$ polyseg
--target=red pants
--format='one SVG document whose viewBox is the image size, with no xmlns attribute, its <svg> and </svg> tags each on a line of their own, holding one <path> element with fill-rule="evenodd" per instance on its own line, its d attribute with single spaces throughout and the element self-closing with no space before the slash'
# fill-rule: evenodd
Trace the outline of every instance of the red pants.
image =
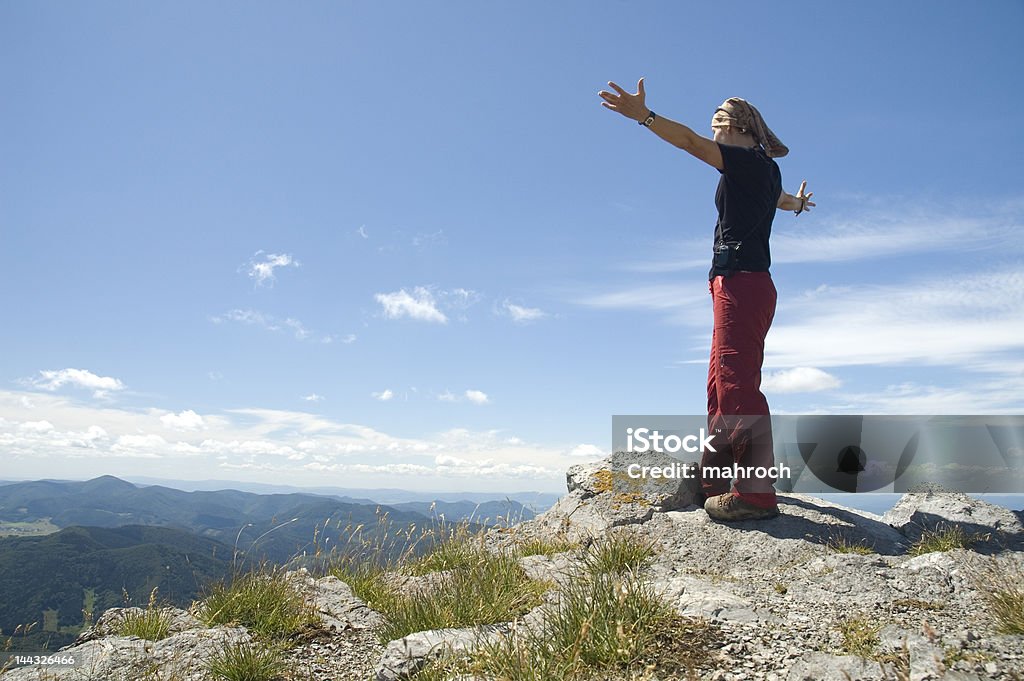
<svg viewBox="0 0 1024 681">
<path fill-rule="evenodd" d="M 777 295 L 772 279 L 767 272 L 739 272 L 730 277 L 717 276 L 709 284 L 714 310 L 714 323 L 708 379 L 708 432 L 726 434 L 726 438 L 715 436 L 717 453 L 705 451 L 700 466 L 722 468 L 734 465 L 752 471 L 757 467 L 770 468 L 774 465 L 773 445 L 768 403 L 760 388 L 765 338 L 774 317 Z M 746 501 L 760 507 L 775 507 L 774 478 L 751 478 L 738 477 L 731 489 Z M 709 496 L 730 492 L 730 479 L 704 477 L 702 481 L 703 492 Z"/>
</svg>

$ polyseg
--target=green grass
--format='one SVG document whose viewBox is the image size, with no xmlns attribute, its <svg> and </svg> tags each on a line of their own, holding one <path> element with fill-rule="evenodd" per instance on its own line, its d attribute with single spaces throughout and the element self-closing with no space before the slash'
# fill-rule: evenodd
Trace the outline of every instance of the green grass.
<svg viewBox="0 0 1024 681">
<path fill-rule="evenodd" d="M 145 640 L 158 641 L 168 637 L 170 633 L 171 611 L 159 607 L 157 603 L 157 591 L 155 587 L 150 594 L 148 605 L 146 609 L 127 611 L 123 619 L 119 622 L 115 633 L 120 636 L 134 636 Z"/>
<path fill-rule="evenodd" d="M 308 626 L 319 622 L 314 610 L 301 593 L 278 572 L 257 571 L 236 576 L 231 582 L 215 584 L 202 602 L 198 616 L 208 627 L 223 624 L 240 624 L 262 639 L 283 641 Z"/>
<path fill-rule="evenodd" d="M 422 557 L 406 562 L 402 571 L 409 575 L 420 576 L 433 572 L 447 571 L 470 567 L 479 554 L 479 549 L 464 530 L 443 541 Z"/>
<path fill-rule="evenodd" d="M 865 658 L 873 659 L 877 654 L 880 641 L 878 634 L 883 625 L 873 622 L 866 617 L 857 617 L 846 618 L 839 623 L 839 630 L 843 638 L 842 647 L 845 652 Z"/>
<path fill-rule="evenodd" d="M 466 564 L 452 570 L 437 587 L 427 592 L 409 595 L 397 594 L 384 598 L 381 611 L 385 621 L 379 633 L 382 642 L 400 638 L 412 632 L 449 627 L 464 627 L 509 621 L 527 612 L 542 602 L 541 596 L 551 585 L 529 579 L 512 554 L 493 554 L 482 548 L 478 548 Z"/>
<path fill-rule="evenodd" d="M 839 535 L 833 537 L 828 541 L 827 546 L 829 550 L 835 553 L 851 553 L 861 555 L 869 555 L 875 553 L 873 548 L 861 542 L 856 542 L 848 540 L 845 536 Z"/>
<path fill-rule="evenodd" d="M 356 596 L 362 600 L 371 608 L 378 611 L 385 611 L 389 608 L 389 604 L 395 599 L 395 593 L 386 580 L 386 572 L 383 567 L 371 562 L 350 557 L 345 557 L 336 561 L 330 566 L 328 573 L 336 577 L 347 584 Z"/>
<path fill-rule="evenodd" d="M 206 669 L 214 679 L 225 681 L 275 681 L 288 669 L 280 650 L 274 646 L 247 644 L 233 644 L 227 646 L 210 660 Z"/>
<path fill-rule="evenodd" d="M 634 532 L 618 531 L 609 534 L 589 547 L 583 559 L 584 568 L 591 574 L 621 574 L 627 572 L 637 572 L 650 564 L 656 553 L 655 540 L 643 538 Z"/>
<path fill-rule="evenodd" d="M 971 549 L 975 543 L 981 539 L 980 535 L 968 533 L 960 526 L 954 524 L 941 528 L 937 527 L 933 530 L 925 530 L 920 538 L 912 546 L 909 551 L 910 555 L 917 556 L 933 552 L 942 552 L 957 549 Z"/>
<path fill-rule="evenodd" d="M 514 546 L 514 550 L 516 554 L 522 557 L 534 555 L 544 555 L 549 556 L 574 550 L 580 547 L 578 542 L 572 542 L 565 538 L 547 539 L 534 538 L 529 540 L 524 540 L 516 542 Z"/>
<path fill-rule="evenodd" d="M 1018 635 L 1024 634 L 1024 570 L 1020 566 L 1013 568 L 1001 567 L 993 561 L 983 569 L 972 571 L 973 580 L 987 606 L 988 611 L 995 620 L 997 628 L 1002 633 Z"/>
<path fill-rule="evenodd" d="M 482 646 L 471 662 L 462 665 L 464 671 L 482 678 L 494 678 L 506 681 L 563 681 L 571 679 L 605 678 L 608 673 L 619 679 L 620 674 L 657 671 L 670 675 L 689 671 L 704 656 L 712 634 L 711 626 L 701 621 L 681 618 L 655 594 L 651 586 L 631 574 L 618 575 L 607 573 L 581 575 L 564 587 L 558 605 L 551 605 L 541 629 L 534 631 L 523 628 Z"/>
</svg>

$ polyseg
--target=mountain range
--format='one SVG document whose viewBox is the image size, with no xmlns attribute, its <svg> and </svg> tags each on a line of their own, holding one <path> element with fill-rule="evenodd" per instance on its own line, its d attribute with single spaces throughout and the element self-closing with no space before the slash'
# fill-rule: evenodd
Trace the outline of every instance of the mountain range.
<svg viewBox="0 0 1024 681">
<path fill-rule="evenodd" d="M 263 494 L 229 489 L 186 491 L 160 485 L 139 486 L 109 475 L 86 481 L 31 481 L 0 484 L 0 634 L 10 635 L 16 626 L 36 623 L 34 643 L 66 644 L 84 625 L 83 610 L 95 614 L 128 600 L 143 605 L 155 587 L 161 600 L 184 608 L 214 581 L 230 577 L 232 567 L 257 563 L 309 565 L 349 553 L 370 552 L 387 560 L 407 551 L 423 550 L 456 523 L 465 522 L 473 529 L 482 525 L 530 519 L 536 514 L 517 501 L 447 501 L 409 500 L 389 506 L 370 500 L 299 492 Z"/>
</svg>

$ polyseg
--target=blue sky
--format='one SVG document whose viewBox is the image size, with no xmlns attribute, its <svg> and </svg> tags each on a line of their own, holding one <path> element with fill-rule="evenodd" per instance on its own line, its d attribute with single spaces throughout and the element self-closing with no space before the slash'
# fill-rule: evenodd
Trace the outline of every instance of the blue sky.
<svg viewBox="0 0 1024 681">
<path fill-rule="evenodd" d="M 602 106 L 596 93 L 612 79 L 631 90 L 644 75 L 650 108 L 707 134 L 713 108 L 730 95 L 753 101 L 792 153 L 779 162 L 790 193 L 806 178 L 819 206 L 807 215 L 777 214 L 772 243 L 779 306 L 767 348 L 764 390 L 777 413 L 1021 413 L 1024 402 L 1024 138 L 1021 119 L 1024 9 L 1020 2 L 694 3 L 690 2 L 0 3 L 0 293 L 5 317 L 0 338 L 0 479 L 83 478 L 101 474 L 440 490 L 561 490 L 565 466 L 597 457 L 610 447 L 611 414 L 702 413 L 711 315 L 707 284 L 717 173 Z"/>
</svg>

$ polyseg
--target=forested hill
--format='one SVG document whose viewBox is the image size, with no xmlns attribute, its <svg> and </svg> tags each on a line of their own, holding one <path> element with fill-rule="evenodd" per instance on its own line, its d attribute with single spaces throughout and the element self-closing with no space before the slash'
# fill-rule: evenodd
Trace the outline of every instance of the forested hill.
<svg viewBox="0 0 1024 681">
<path fill-rule="evenodd" d="M 422 527 L 430 525 L 430 519 L 419 513 L 366 504 L 349 503 L 330 497 L 305 494 L 257 494 L 232 490 L 186 492 L 161 486 L 138 487 L 110 475 L 83 482 L 35 481 L 0 486 L 0 523 L 28 523 L 47 519 L 58 528 L 73 526 L 116 527 L 133 524 L 177 528 L 239 548 L 255 559 L 263 558 L 280 564 L 294 557 L 330 550 L 336 543 L 348 541 L 352 529 L 362 524 L 364 536 L 372 541 L 381 530 L 380 521 L 386 516 L 387 526 L 404 529 L 411 525 Z"/>
<path fill-rule="evenodd" d="M 35 624 L 35 635 L 20 648 L 30 649 L 48 639 L 50 650 L 70 642 L 82 627 L 86 611 L 97 615 L 108 608 L 125 605 L 125 594 L 133 604 L 145 606 L 154 587 L 160 601 L 186 607 L 212 583 L 229 576 L 232 563 L 232 548 L 215 540 L 200 537 L 181 529 L 132 525 L 116 528 L 70 527 L 46 536 L 0 538 L 0 630 L 9 636 L 19 625 Z"/>
</svg>

